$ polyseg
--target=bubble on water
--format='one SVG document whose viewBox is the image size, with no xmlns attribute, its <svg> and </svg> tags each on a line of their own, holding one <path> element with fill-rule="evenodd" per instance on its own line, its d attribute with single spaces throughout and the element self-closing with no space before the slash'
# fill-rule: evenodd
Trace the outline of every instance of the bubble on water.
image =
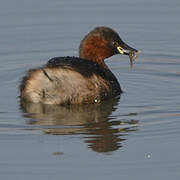
<svg viewBox="0 0 180 180">
<path fill-rule="evenodd" d="M 144 156 L 148 159 L 150 159 L 151 158 L 151 154 L 149 153 L 148 153 Z"/>
</svg>

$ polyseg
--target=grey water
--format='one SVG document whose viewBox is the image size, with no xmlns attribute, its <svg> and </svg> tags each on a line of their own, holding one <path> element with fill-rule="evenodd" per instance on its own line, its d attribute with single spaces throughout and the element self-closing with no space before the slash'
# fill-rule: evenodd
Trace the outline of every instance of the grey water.
<svg viewBox="0 0 180 180">
<path fill-rule="evenodd" d="M 0 179 L 27 179 L 42 180 L 51 179 L 93 179 L 97 180 L 102 179 L 106 180 L 113 179 L 141 179 L 176 180 L 180 179 L 180 48 L 180 0 L 153 0 L 149 1 L 141 0 L 128 1 L 118 0 L 93 0 L 89 1 L 55 0 L 51 1 L 43 0 L 32 1 L 16 0 L 1 1 L 0 10 L 0 105 Z M 105 61 L 116 76 L 124 91 L 120 98 L 113 99 L 100 104 L 92 105 L 67 107 L 25 104 L 19 101 L 19 84 L 28 69 L 42 66 L 49 59 L 56 56 L 78 56 L 78 46 L 84 35 L 97 26 L 107 26 L 116 30 L 127 44 L 142 51 L 131 70 L 128 57 L 117 55 L 109 58 Z"/>
</svg>

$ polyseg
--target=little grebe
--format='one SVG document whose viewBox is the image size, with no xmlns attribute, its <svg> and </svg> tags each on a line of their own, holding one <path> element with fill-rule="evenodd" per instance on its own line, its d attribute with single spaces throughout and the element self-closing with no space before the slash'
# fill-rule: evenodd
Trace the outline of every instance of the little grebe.
<svg viewBox="0 0 180 180">
<path fill-rule="evenodd" d="M 106 99 L 114 97 L 120 95 L 122 92 L 121 88 L 116 78 L 104 62 L 104 59 L 116 54 L 122 54 L 129 55 L 130 60 L 140 52 L 124 43 L 116 32 L 110 28 L 106 27 L 97 27 L 85 36 L 83 40 L 81 41 L 79 49 L 79 57 L 56 57 L 49 60 L 46 65 L 40 68 L 29 70 L 27 74 L 23 79 L 20 86 L 20 90 L 21 94 L 20 97 L 24 100 L 35 103 L 54 104 L 73 104 L 94 103 L 98 103 Z"/>
</svg>

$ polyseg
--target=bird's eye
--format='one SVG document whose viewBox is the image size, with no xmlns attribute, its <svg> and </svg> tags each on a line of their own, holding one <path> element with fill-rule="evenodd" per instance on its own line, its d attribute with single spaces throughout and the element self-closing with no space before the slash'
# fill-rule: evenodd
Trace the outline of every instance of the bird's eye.
<svg viewBox="0 0 180 180">
<path fill-rule="evenodd" d="M 118 46 L 118 43 L 115 41 L 113 41 L 112 44 L 114 46 Z"/>
</svg>

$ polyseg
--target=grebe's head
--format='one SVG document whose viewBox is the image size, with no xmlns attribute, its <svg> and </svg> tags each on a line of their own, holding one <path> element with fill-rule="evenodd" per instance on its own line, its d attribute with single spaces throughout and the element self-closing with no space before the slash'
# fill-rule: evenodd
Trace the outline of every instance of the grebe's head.
<svg viewBox="0 0 180 180">
<path fill-rule="evenodd" d="M 82 58 L 93 61 L 97 61 L 96 62 L 105 66 L 104 62 L 104 58 L 105 59 L 116 54 L 120 54 L 129 55 L 131 61 L 135 58 L 140 51 L 137 50 L 131 47 L 124 43 L 120 37 L 115 31 L 110 28 L 106 27 L 97 27 L 87 34 L 81 42 L 80 44 L 79 51 L 79 56 Z"/>
</svg>

